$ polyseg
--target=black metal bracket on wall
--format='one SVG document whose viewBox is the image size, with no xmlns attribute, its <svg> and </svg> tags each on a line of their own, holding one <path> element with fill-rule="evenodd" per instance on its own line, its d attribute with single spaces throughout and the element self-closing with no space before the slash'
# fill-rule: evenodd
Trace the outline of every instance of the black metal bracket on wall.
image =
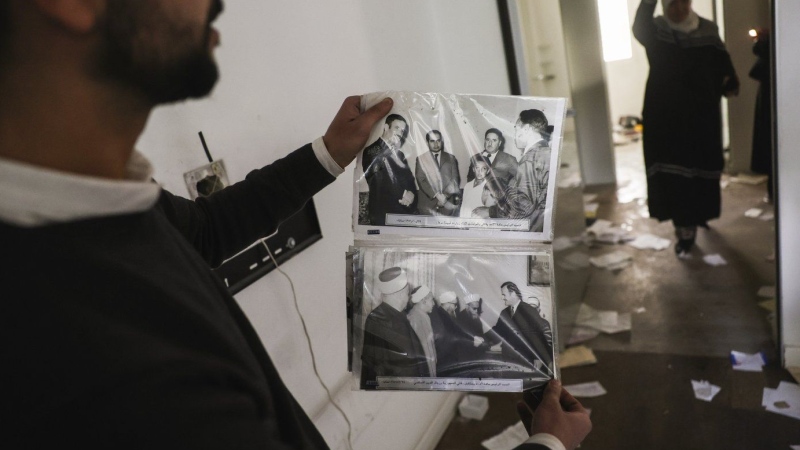
<svg viewBox="0 0 800 450">
<path fill-rule="evenodd" d="M 303 208 L 281 224 L 278 233 L 265 241 L 279 264 L 283 264 L 306 248 L 323 238 L 313 200 L 309 200 Z M 226 283 L 231 294 L 236 294 L 276 268 L 275 264 L 262 244 L 252 246 L 245 251 L 226 261 L 213 271 Z"/>
</svg>

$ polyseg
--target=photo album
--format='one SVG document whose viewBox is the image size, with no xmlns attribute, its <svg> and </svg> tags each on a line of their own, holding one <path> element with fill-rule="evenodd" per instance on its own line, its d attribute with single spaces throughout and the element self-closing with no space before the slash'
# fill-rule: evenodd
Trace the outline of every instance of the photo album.
<svg viewBox="0 0 800 450">
<path fill-rule="evenodd" d="M 362 111 L 390 96 L 395 101 L 391 112 L 373 128 L 370 138 L 357 160 L 354 177 L 352 214 L 355 244 L 347 254 L 348 364 L 357 390 L 382 390 L 519 392 L 540 389 L 552 378 L 558 378 L 555 286 L 552 255 L 553 219 L 566 101 L 561 98 L 424 93 L 391 91 L 362 95 Z"/>
</svg>

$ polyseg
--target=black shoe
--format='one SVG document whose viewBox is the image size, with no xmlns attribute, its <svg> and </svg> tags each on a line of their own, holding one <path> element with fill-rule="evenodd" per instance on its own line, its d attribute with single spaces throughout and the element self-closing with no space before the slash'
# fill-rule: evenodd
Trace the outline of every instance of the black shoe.
<svg viewBox="0 0 800 450">
<path fill-rule="evenodd" d="M 688 256 L 693 246 L 694 242 L 693 240 L 686 240 L 680 239 L 676 244 L 674 248 L 676 255 L 680 257 Z"/>
</svg>

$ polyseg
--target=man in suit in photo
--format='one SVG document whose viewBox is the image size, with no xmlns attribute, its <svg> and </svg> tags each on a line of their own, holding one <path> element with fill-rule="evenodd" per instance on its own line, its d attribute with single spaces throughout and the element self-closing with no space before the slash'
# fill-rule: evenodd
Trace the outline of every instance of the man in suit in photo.
<svg viewBox="0 0 800 450">
<path fill-rule="evenodd" d="M 501 350 L 503 357 L 506 361 L 516 363 L 536 370 L 540 370 L 549 375 L 552 371 L 551 366 L 553 358 L 552 333 L 549 323 L 541 317 L 537 309 L 522 301 L 522 295 L 515 283 L 508 281 L 501 284 L 501 295 L 507 307 L 500 314 L 497 322 L 490 332 L 490 338 L 494 344 L 491 350 Z"/>
<path fill-rule="evenodd" d="M 484 150 L 480 153 L 490 162 L 492 176 L 500 182 L 502 186 L 506 186 L 516 176 L 518 165 L 516 158 L 504 151 L 505 143 L 505 138 L 500 130 L 495 128 L 491 128 L 485 132 Z M 467 181 L 473 181 L 475 177 L 474 167 L 470 166 L 467 176 Z"/>
<path fill-rule="evenodd" d="M 440 131 L 433 130 L 426 134 L 426 141 L 429 151 L 419 156 L 416 161 L 415 174 L 419 189 L 418 212 L 423 215 L 439 215 L 452 216 L 457 213 L 460 202 L 460 176 L 458 162 L 453 155 L 445 151 L 445 145 Z"/>
<path fill-rule="evenodd" d="M 530 231 L 537 232 L 542 232 L 543 228 L 549 176 L 551 151 L 549 139 L 551 129 L 543 112 L 535 109 L 521 111 L 515 126 L 515 144 L 519 150 L 523 152 L 515 177 L 511 180 L 503 196 L 498 199 L 497 209 L 500 217 L 515 219 L 530 219 Z"/>
<path fill-rule="evenodd" d="M 405 118 L 397 114 L 389 114 L 385 120 L 382 136 L 364 149 L 362 160 L 362 166 L 369 189 L 367 210 L 369 220 L 371 225 L 386 225 L 386 214 L 416 214 L 417 208 L 417 197 L 415 180 L 404 154 L 401 150 L 408 134 L 408 125 Z"/>
</svg>

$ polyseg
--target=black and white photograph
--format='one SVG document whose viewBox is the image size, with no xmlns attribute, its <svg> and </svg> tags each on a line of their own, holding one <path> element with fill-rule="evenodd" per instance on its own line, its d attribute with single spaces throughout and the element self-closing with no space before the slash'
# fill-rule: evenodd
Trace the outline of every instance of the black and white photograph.
<svg viewBox="0 0 800 450">
<path fill-rule="evenodd" d="M 529 257 L 550 261 L 552 255 L 548 252 L 418 252 L 363 247 L 355 249 L 355 284 L 353 304 L 352 368 L 359 390 L 441 390 L 518 392 L 539 387 L 556 375 L 555 354 L 557 340 L 553 320 L 554 303 L 550 286 L 529 285 Z"/>
<path fill-rule="evenodd" d="M 531 286 L 551 286 L 551 271 L 550 258 L 545 256 L 538 255 L 534 255 L 528 258 L 528 284 Z"/>
<path fill-rule="evenodd" d="M 362 108 L 366 109 L 389 96 L 395 101 L 392 111 L 374 127 L 367 144 L 358 159 L 355 170 L 353 218 L 356 235 L 369 238 L 389 234 L 453 237 L 492 237 L 501 234 L 505 239 L 552 240 L 552 214 L 566 103 L 564 98 L 549 98 L 402 92 L 389 91 L 362 95 Z"/>
</svg>

